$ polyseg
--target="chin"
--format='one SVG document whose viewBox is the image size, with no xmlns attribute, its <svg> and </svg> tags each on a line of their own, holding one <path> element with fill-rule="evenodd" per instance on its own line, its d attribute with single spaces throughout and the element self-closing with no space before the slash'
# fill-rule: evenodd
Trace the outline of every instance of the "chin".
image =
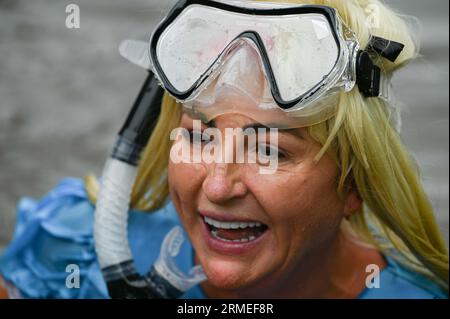
<svg viewBox="0 0 450 319">
<path fill-rule="evenodd" d="M 254 275 L 249 270 L 249 266 L 238 260 L 230 261 L 224 260 L 219 257 L 213 257 L 203 261 L 200 257 L 200 261 L 206 274 L 209 283 L 217 288 L 228 290 L 235 290 L 244 289 L 252 284 L 255 280 Z"/>
</svg>

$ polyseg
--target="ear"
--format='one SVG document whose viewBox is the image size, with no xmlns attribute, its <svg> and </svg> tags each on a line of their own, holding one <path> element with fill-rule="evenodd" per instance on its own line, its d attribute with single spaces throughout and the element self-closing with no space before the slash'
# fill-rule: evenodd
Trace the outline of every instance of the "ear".
<svg viewBox="0 0 450 319">
<path fill-rule="evenodd" d="M 352 188 L 347 194 L 344 204 L 344 214 L 347 218 L 348 217 L 350 216 L 361 208 L 363 201 L 358 192 L 356 189 Z"/>
</svg>

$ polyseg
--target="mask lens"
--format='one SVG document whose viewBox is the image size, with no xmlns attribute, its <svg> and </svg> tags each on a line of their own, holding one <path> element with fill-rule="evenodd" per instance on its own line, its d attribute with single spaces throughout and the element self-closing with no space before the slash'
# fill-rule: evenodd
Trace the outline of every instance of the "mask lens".
<svg viewBox="0 0 450 319">
<path fill-rule="evenodd" d="M 165 30 L 158 41 L 156 51 L 158 61 L 165 75 L 171 84 L 180 92 L 184 92 L 191 88 L 195 83 L 214 63 L 229 43 L 238 34 L 233 34 L 228 26 L 230 24 L 228 19 L 222 14 L 218 14 L 217 9 L 193 5 L 185 9 L 183 13 Z"/>
<path fill-rule="evenodd" d="M 325 17 L 319 14 L 308 14 L 299 16 L 286 16 L 273 18 L 269 31 L 270 37 L 262 36 L 268 55 L 269 59 L 280 94 L 283 101 L 290 101 L 298 98 L 306 93 L 324 80 L 329 73 L 333 70 L 339 56 L 338 47 L 329 24 Z"/>
</svg>

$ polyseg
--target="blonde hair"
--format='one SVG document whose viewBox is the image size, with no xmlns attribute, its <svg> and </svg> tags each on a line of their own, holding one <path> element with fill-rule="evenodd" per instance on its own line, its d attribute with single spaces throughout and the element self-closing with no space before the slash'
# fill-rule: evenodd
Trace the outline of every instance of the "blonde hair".
<svg viewBox="0 0 450 319">
<path fill-rule="evenodd" d="M 324 146 L 316 158 L 317 162 L 324 154 L 328 154 L 335 160 L 340 172 L 338 183 L 338 192 L 342 197 L 349 186 L 356 187 L 364 203 L 361 209 L 348 218 L 352 226 L 361 238 L 377 246 L 381 252 L 395 259 L 405 266 L 430 278 L 439 284 L 447 291 L 449 274 L 448 251 L 433 214 L 432 206 L 421 184 L 417 165 L 405 148 L 398 134 L 390 122 L 392 114 L 388 105 L 379 98 L 364 98 L 356 88 L 351 92 L 341 94 L 336 117 L 308 128 L 310 135 Z M 361 47 L 365 47 L 371 35 L 376 35 L 405 44 L 405 48 L 395 63 L 380 58 L 377 63 L 387 75 L 417 56 L 418 47 L 405 21 L 384 4 L 377 0 L 309 0 L 304 3 L 326 5 L 336 8 L 345 22 L 355 33 L 360 42 Z M 167 166 L 169 159 L 170 146 L 169 135 L 172 129 L 178 126 L 182 112 L 182 107 L 166 94 L 162 103 L 162 112 L 155 130 L 143 155 L 137 178 L 131 197 L 131 207 L 148 212 L 158 209 L 168 197 Z M 95 201 L 98 186 L 94 176 L 90 175 L 85 178 L 88 193 L 92 201 Z M 376 8 L 378 12 L 379 25 L 371 29 L 367 24 L 369 14 L 367 8 Z M 272 0 L 268 2 L 301 2 L 284 0 L 280 1 Z"/>
</svg>

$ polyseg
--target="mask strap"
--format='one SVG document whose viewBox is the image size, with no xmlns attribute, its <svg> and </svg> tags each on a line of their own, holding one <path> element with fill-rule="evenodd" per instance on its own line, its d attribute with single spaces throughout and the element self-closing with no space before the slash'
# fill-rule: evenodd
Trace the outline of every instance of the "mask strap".
<svg viewBox="0 0 450 319">
<path fill-rule="evenodd" d="M 390 40 L 375 36 L 371 36 L 371 37 L 365 51 L 376 53 L 394 63 L 398 57 L 404 49 L 404 44 Z"/>
<path fill-rule="evenodd" d="M 356 64 L 356 82 L 361 93 L 366 97 L 381 97 L 388 100 L 390 89 L 390 78 L 381 72 L 381 68 L 375 65 L 369 53 L 376 53 L 392 62 L 396 60 L 404 48 L 404 45 L 400 43 L 382 38 L 381 37 L 371 36 L 368 44 L 365 50 L 360 50 L 357 55 Z"/>
</svg>

